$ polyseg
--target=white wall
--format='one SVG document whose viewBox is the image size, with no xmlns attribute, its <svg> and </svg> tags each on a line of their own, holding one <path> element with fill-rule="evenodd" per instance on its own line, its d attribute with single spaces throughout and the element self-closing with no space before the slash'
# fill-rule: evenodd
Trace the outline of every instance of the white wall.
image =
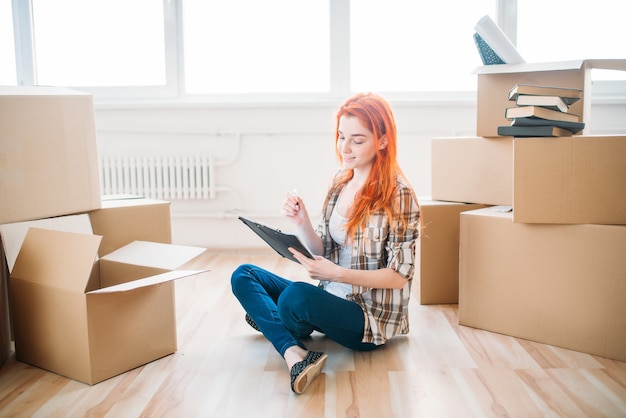
<svg viewBox="0 0 626 418">
<path fill-rule="evenodd" d="M 146 105 L 96 105 L 96 125 L 100 155 L 139 154 L 212 154 L 217 161 L 216 182 L 219 189 L 215 199 L 204 201 L 172 201 L 172 217 L 173 239 L 176 244 L 196 245 L 212 248 L 263 247 L 263 243 L 237 219 L 236 215 L 243 214 L 286 230 L 290 228 L 279 211 L 286 192 L 297 188 L 316 222 L 330 178 L 338 168 L 334 152 L 334 116 L 338 103 L 302 104 L 297 103 L 217 106 L 204 104 Z M 418 103 L 392 103 L 398 126 L 400 164 L 419 196 L 430 196 L 431 140 L 436 137 L 475 136 L 476 110 L 474 101 L 454 103 L 430 101 Z M 592 105 L 591 134 L 626 133 L 626 105 L 605 103 Z"/>
</svg>

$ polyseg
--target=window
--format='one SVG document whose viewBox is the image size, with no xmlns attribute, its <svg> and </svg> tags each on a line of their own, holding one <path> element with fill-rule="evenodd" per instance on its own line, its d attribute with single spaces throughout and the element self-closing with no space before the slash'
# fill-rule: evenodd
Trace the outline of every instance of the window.
<svg viewBox="0 0 626 418">
<path fill-rule="evenodd" d="M 267 93 L 317 93 L 330 91 L 330 17 L 328 1 L 259 0 L 233 0 L 223 1 L 185 0 L 183 4 L 185 81 L 186 92 L 190 94 Z"/>
<path fill-rule="evenodd" d="M 152 0 L 116 0 L 96 1 L 74 0 L 33 0 L 34 40 L 36 46 L 37 82 L 43 85 L 78 86 L 148 86 L 165 84 L 164 19 L 162 3 Z"/>
<path fill-rule="evenodd" d="M 595 0 L 591 2 L 587 0 L 518 0 L 517 47 L 526 62 L 562 61 L 585 59 L 607 59 L 626 58 L 626 48 L 623 41 L 623 17 L 620 11 L 624 0 Z M 593 70 L 592 79 L 617 79 L 626 80 L 626 71 L 603 71 Z"/>
<path fill-rule="evenodd" d="M 0 83 L 56 85 L 77 88 L 94 93 L 96 99 L 164 99 L 241 100 L 287 98 L 329 98 L 344 97 L 351 92 L 367 90 L 383 93 L 391 98 L 415 98 L 435 92 L 441 97 L 469 97 L 477 85 L 473 71 L 481 62 L 473 40 L 474 26 L 482 16 L 489 15 L 497 22 L 496 9 L 501 5 L 502 21 L 516 41 L 521 55 L 529 62 L 553 61 L 589 58 L 625 58 L 624 48 L 621 44 L 619 0 L 597 0 L 591 3 L 584 0 L 446 0 L 428 2 L 424 0 L 323 0 L 309 1 L 277 0 L 132 0 L 0 0 Z M 621 84 L 607 91 L 625 93 L 626 72 L 620 72 Z M 18 27 L 14 38 L 12 27 L 15 21 Z"/>
<path fill-rule="evenodd" d="M 351 87 L 352 91 L 369 90 L 399 92 L 476 90 L 476 76 L 470 73 L 482 64 L 473 40 L 474 26 L 481 17 L 487 14 L 493 15 L 495 10 L 494 0 L 456 1 L 438 1 L 390 0 L 383 3 L 377 0 L 353 0 L 350 5 Z"/>
<path fill-rule="evenodd" d="M 17 80 L 16 73 L 15 46 L 14 41 L 11 0 L 0 0 L 0 85 L 15 85 Z"/>
</svg>

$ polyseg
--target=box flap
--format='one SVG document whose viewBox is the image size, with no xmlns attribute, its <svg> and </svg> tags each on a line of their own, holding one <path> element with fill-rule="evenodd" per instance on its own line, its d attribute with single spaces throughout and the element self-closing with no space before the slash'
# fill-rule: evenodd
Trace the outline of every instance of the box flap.
<svg viewBox="0 0 626 418">
<path fill-rule="evenodd" d="M 209 271 L 210 270 L 180 270 L 176 271 L 172 271 L 149 277 L 115 285 L 95 290 L 87 293 L 88 294 L 100 294 L 107 293 L 124 292 L 136 289 L 170 281 Z"/>
<path fill-rule="evenodd" d="M 15 263 L 11 278 L 68 290 L 84 292 L 96 259 L 98 248 L 101 240 L 100 236 L 36 228 L 29 228 Z"/>
<path fill-rule="evenodd" d="M 202 253 L 207 250 L 206 248 L 176 245 L 143 241 L 135 241 L 101 258 L 115 262 L 173 270 L 181 266 Z"/>
<path fill-rule="evenodd" d="M 115 194 L 113 195 L 102 195 L 101 198 L 102 202 L 114 201 L 119 200 L 138 200 L 145 199 L 145 197 L 140 195 L 126 194 Z"/>
<path fill-rule="evenodd" d="M 171 205 L 171 202 L 167 201 L 141 197 L 136 196 L 132 195 L 115 195 L 117 196 L 110 195 L 102 198 L 102 205 L 101 209 L 108 209 L 129 208 L 140 206 L 145 206 L 158 204 L 162 204 Z"/>
<path fill-rule="evenodd" d="M 93 234 L 89 216 L 86 214 L 63 216 L 30 221 L 20 222 L 0 225 L 0 233 L 1 234 L 10 273 L 13 269 L 14 264 L 28 230 L 33 227 L 62 231 L 73 232 L 91 235 Z"/>
<path fill-rule="evenodd" d="M 102 197 L 102 207 L 99 209 L 114 209 L 131 208 L 139 206 L 162 205 L 166 205 L 170 206 L 171 202 L 164 200 L 153 199 L 145 197 L 130 195 L 111 195 Z"/>
<path fill-rule="evenodd" d="M 489 217 L 506 218 L 513 222 L 513 211 L 504 210 L 503 208 L 508 208 L 508 206 L 502 205 L 492 206 L 485 208 L 471 210 L 462 212 L 460 216 L 484 216 Z"/>
<path fill-rule="evenodd" d="M 507 73 L 532 72 L 566 70 L 576 70 L 586 68 L 590 68 L 610 70 L 626 70 L 626 59 L 592 59 L 588 60 L 578 60 L 554 62 L 511 64 L 487 65 L 476 68 L 472 73 L 475 74 L 500 74 Z"/>
<path fill-rule="evenodd" d="M 572 61 L 550 62 L 533 63 L 511 64 L 488 65 L 476 68 L 472 73 L 477 74 L 493 74 L 506 73 L 529 72 L 545 71 L 566 70 L 574 70 L 583 68 L 585 61 L 583 60 L 574 60 Z"/>
<path fill-rule="evenodd" d="M 592 59 L 590 60 L 585 60 L 584 63 L 587 68 L 599 69 L 606 70 L 615 70 L 626 71 L 626 59 Z"/>
</svg>

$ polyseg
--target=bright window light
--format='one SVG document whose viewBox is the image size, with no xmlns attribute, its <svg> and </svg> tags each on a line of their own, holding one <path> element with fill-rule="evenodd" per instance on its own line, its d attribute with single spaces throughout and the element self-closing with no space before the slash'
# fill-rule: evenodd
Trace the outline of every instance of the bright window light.
<svg viewBox="0 0 626 418">
<path fill-rule="evenodd" d="M 351 1 L 351 87 L 353 91 L 367 90 L 408 92 L 413 91 L 458 91 L 476 90 L 476 77 L 470 73 L 482 63 L 473 40 L 474 26 L 482 16 L 489 14 L 493 16 L 495 9 L 495 0 L 460 0 L 438 1 L 390 0 L 383 2 L 376 0 Z"/>
<path fill-rule="evenodd" d="M 623 0 L 549 0 L 518 0 L 518 32 L 517 41 L 518 49 L 527 62 L 545 62 L 590 59 L 605 59 L 626 58 L 626 47 L 624 43 L 622 8 L 624 4 Z M 626 80 L 626 71 L 599 71 L 593 70 L 593 79 L 617 79 Z"/>
<path fill-rule="evenodd" d="M 330 88 L 330 18 L 328 1 L 259 0 L 229 0 L 225 1 L 183 0 L 184 42 L 184 58 L 186 92 L 193 94 L 328 92 Z"/>
<path fill-rule="evenodd" d="M 37 84 L 67 86 L 148 86 L 165 84 L 164 19 L 162 1 L 148 0 L 108 0 L 104 1 L 88 0 L 33 0 L 33 5 L 37 74 Z"/>
<path fill-rule="evenodd" d="M 16 74 L 15 50 L 13 29 L 12 14 L 11 0 L 0 0 L 0 85 L 15 85 L 17 81 Z"/>
</svg>

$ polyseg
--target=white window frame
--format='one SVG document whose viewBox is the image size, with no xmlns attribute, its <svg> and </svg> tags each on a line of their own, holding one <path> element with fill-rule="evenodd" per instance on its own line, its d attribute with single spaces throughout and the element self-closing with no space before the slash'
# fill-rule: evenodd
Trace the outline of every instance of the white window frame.
<svg viewBox="0 0 626 418">
<path fill-rule="evenodd" d="M 198 95 L 185 93 L 182 18 L 182 0 L 163 0 L 164 18 L 166 82 L 165 86 L 109 87 L 79 87 L 79 89 L 94 94 L 98 101 L 104 102 L 153 101 L 182 102 L 250 102 L 284 100 L 301 101 L 338 101 L 350 95 L 350 0 L 329 0 L 331 17 L 330 21 L 331 41 L 330 57 L 331 67 L 330 93 L 324 94 L 261 94 L 239 95 Z M 34 51 L 32 8 L 32 0 L 12 0 L 18 85 L 36 85 L 36 61 Z M 517 0 L 497 0 L 495 12 L 497 23 L 515 45 L 517 29 Z M 475 92 L 391 93 L 387 95 L 390 99 L 406 101 L 431 100 L 475 100 Z M 594 86 L 594 97 L 623 100 L 626 96 L 626 81 L 599 81 Z"/>
</svg>

